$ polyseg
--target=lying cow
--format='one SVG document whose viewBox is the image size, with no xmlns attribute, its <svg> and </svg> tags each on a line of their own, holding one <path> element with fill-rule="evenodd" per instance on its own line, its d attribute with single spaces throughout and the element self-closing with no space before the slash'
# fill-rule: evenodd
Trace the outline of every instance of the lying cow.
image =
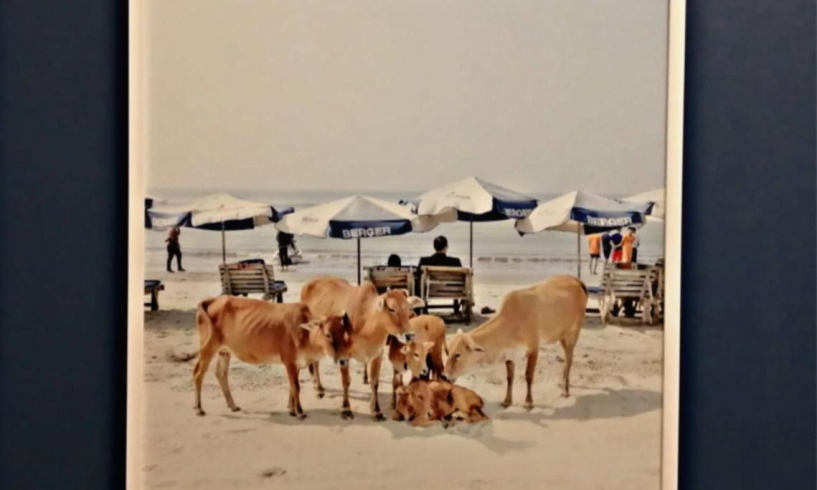
<svg viewBox="0 0 817 490">
<path fill-rule="evenodd" d="M 446 374 L 452 381 L 479 364 L 505 360 L 507 375 L 507 392 L 502 406 L 507 407 L 512 404 L 512 387 L 514 375 L 514 362 L 512 358 L 514 351 L 522 350 L 527 356 L 526 376 L 527 392 L 525 407 L 529 409 L 533 406 L 531 390 L 540 343 L 560 342 L 565 352 L 565 364 L 562 377 L 563 396 L 569 397 L 569 374 L 573 359 L 573 352 L 583 324 L 588 295 L 585 285 L 575 277 L 561 275 L 551 277 L 536 285 L 508 293 L 503 299 L 497 313 L 485 323 L 468 333 L 462 333 L 461 329 L 450 343 L 449 355 L 445 369 Z"/>
<path fill-rule="evenodd" d="M 489 418 L 483 413 L 484 403 L 481 397 L 472 390 L 444 381 L 414 380 L 406 386 L 402 386 L 397 389 L 397 402 L 393 416 L 393 420 L 408 420 L 413 426 L 422 427 L 432 425 L 434 421 L 441 420 L 445 428 L 449 427 L 455 419 L 464 420 L 470 423 L 483 421 Z"/>
<path fill-rule="evenodd" d="M 348 350 L 351 344 L 351 324 L 346 314 L 315 318 L 307 306 L 301 303 L 282 304 L 230 296 L 221 296 L 203 301 L 197 307 L 196 321 L 200 343 L 199 358 L 194 369 L 195 395 L 195 410 L 199 416 L 205 415 L 201 405 L 201 390 L 204 376 L 214 355 L 219 354 L 216 375 L 229 408 L 233 411 L 240 410 L 233 400 L 228 383 L 228 371 L 231 353 L 248 364 L 284 364 L 290 384 L 288 406 L 290 415 L 303 419 L 305 415 L 300 403 L 299 370 L 327 355 L 340 367 L 348 367 Z"/>
<path fill-rule="evenodd" d="M 353 286 L 343 279 L 325 276 L 313 279 L 304 286 L 301 292 L 301 300 L 314 314 L 330 316 L 346 310 L 351 321 L 351 344 L 348 356 L 366 365 L 370 369 L 371 387 L 371 400 L 370 405 L 373 417 L 377 421 L 384 420 L 378 401 L 379 374 L 387 335 L 393 335 L 406 342 L 414 337 L 410 332 L 409 319 L 411 310 L 425 305 L 423 300 L 409 295 L 407 290 L 402 289 L 394 290 L 378 295 L 375 286 L 368 281 L 359 286 Z M 343 391 L 343 401 L 341 415 L 343 419 L 353 418 L 348 395 L 350 378 L 348 366 L 341 366 L 341 372 Z M 323 389 L 320 383 L 318 364 L 317 360 L 310 368 L 318 395 L 322 397 Z"/>
</svg>

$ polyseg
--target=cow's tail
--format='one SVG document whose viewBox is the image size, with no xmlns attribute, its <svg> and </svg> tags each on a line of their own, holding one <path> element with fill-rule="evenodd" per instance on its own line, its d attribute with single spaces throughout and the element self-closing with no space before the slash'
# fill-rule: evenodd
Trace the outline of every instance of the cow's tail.
<svg viewBox="0 0 817 490">
<path fill-rule="evenodd" d="M 196 325 L 199 337 L 199 346 L 200 348 L 207 344 L 213 335 L 215 335 L 213 322 L 207 311 L 207 309 L 214 300 L 211 298 L 202 301 L 198 304 L 196 314 Z"/>
</svg>

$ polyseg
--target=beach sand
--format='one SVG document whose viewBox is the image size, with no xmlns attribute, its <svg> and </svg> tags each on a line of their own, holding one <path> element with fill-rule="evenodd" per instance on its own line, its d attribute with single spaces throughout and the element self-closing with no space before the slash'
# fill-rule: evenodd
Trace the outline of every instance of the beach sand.
<svg viewBox="0 0 817 490">
<path fill-rule="evenodd" d="M 160 297 L 160 311 L 145 313 L 144 482 L 148 489 L 400 489 L 407 488 L 492 489 L 658 489 L 660 485 L 662 358 L 662 329 L 631 325 L 603 327 L 597 315 L 589 314 L 575 351 L 570 398 L 562 398 L 558 384 L 564 358 L 559 344 L 543 346 L 534 382 L 534 409 L 528 413 L 522 407 L 525 393 L 524 368 L 517 365 L 513 406 L 505 410 L 499 406 L 505 395 L 505 366 L 487 366 L 458 379 L 458 383 L 473 389 L 484 398 L 489 422 L 469 425 L 462 423 L 446 430 L 439 425 L 421 430 L 396 421 L 373 422 L 369 414 L 369 386 L 362 384 L 362 365 L 352 362 L 351 402 L 355 420 L 340 420 L 340 380 L 337 368 L 326 361 L 320 365 L 327 395 L 323 400 L 316 397 L 306 369 L 301 373 L 301 400 L 308 419 L 298 422 L 285 411 L 288 385 L 283 366 L 249 366 L 233 358 L 229 382 L 241 412 L 230 413 L 211 368 L 202 391 L 206 417 L 195 416 L 192 376 L 197 342 L 194 310 L 199 300 L 220 294 L 219 280 L 214 266 L 189 266 L 189 272 L 173 274 L 161 272 L 161 257 L 148 261 L 148 277 L 162 280 L 167 287 Z M 487 305 L 496 308 L 505 292 L 533 283 L 535 278 L 493 272 L 475 279 L 476 311 Z M 302 285 L 315 273 L 304 268 L 276 275 L 288 283 L 287 301 L 297 300 Z M 380 375 L 380 405 L 390 417 L 391 367 L 385 360 Z M 449 325 L 449 336 L 460 326 Z"/>
</svg>

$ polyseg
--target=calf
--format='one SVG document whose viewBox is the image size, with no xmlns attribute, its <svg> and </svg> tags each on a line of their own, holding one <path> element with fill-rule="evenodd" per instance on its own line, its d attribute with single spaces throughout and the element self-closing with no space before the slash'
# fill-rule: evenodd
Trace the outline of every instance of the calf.
<svg viewBox="0 0 817 490">
<path fill-rule="evenodd" d="M 434 342 L 418 342 L 414 340 L 406 344 L 400 342 L 394 336 L 389 336 L 387 342 L 389 346 L 388 358 L 393 367 L 393 376 L 392 411 L 396 406 L 396 392 L 399 387 L 402 386 L 404 373 L 411 372 L 411 379 L 413 380 L 427 377 L 429 372 L 428 366 L 426 361 L 429 354 L 429 350 L 434 346 Z"/>
<path fill-rule="evenodd" d="M 478 422 L 489 419 L 483 412 L 484 403 L 481 397 L 472 390 L 444 381 L 436 381 L 414 380 L 406 386 L 396 388 L 397 402 L 393 416 L 394 420 L 408 420 L 414 426 L 427 426 L 438 420 L 442 420 L 444 428 L 450 427 L 455 417 L 471 422 Z"/>
<path fill-rule="evenodd" d="M 351 323 L 345 314 L 333 316 L 314 318 L 308 307 L 301 303 L 282 304 L 230 296 L 221 296 L 200 302 L 197 308 L 196 321 L 200 343 L 199 358 L 194 369 L 195 397 L 195 410 L 199 416 L 205 415 L 201 405 L 201 390 L 204 376 L 214 355 L 219 354 L 216 375 L 229 408 L 233 411 L 240 410 L 233 400 L 228 383 L 228 371 L 231 353 L 244 362 L 252 364 L 284 364 L 290 384 L 288 406 L 290 415 L 303 419 L 305 415 L 300 403 L 298 374 L 301 369 L 325 356 L 331 357 L 336 364 L 348 367 L 348 352 L 351 340 Z"/>
<path fill-rule="evenodd" d="M 451 342 L 445 372 L 452 381 L 479 364 L 502 360 L 506 363 L 507 387 L 506 396 L 502 406 L 507 407 L 512 404 L 512 387 L 514 375 L 514 362 L 510 356 L 513 351 L 521 349 L 527 354 L 526 380 L 527 388 L 525 408 L 530 409 L 533 405 L 531 390 L 540 343 L 561 342 L 565 355 L 565 366 L 562 374 L 563 396 L 569 396 L 569 374 L 573 360 L 573 353 L 584 319 L 588 295 L 585 285 L 574 276 L 553 276 L 538 284 L 524 289 L 509 292 L 503 299 L 496 314 L 482 325 L 467 333 L 460 330 Z"/>
</svg>

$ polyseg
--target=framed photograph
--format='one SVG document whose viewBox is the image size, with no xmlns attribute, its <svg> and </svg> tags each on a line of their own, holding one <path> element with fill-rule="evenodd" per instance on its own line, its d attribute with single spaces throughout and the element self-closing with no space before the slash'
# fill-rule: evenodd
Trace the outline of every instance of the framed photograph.
<svg viewBox="0 0 817 490">
<path fill-rule="evenodd" d="M 130 178 L 128 402 L 128 489 L 320 488 L 677 489 L 680 313 L 681 180 L 685 1 L 453 1 L 130 0 Z"/>
</svg>

